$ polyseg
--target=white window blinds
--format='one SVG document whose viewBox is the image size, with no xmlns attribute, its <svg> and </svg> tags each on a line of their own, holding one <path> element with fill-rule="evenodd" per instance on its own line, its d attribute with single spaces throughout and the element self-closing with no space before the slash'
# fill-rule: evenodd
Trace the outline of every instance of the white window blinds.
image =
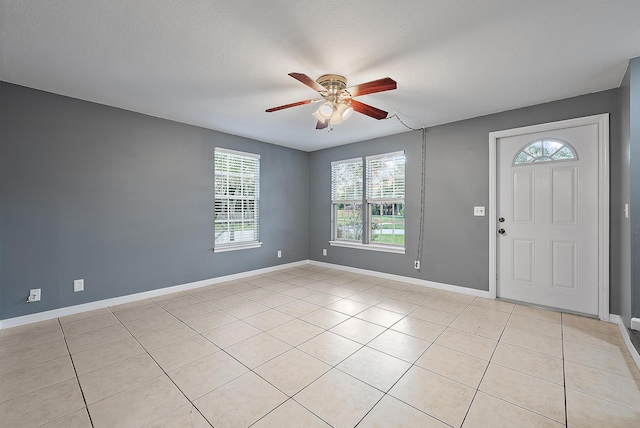
<svg viewBox="0 0 640 428">
<path fill-rule="evenodd" d="M 405 157 L 404 152 L 396 152 L 366 158 L 366 164 L 367 200 L 384 200 L 389 201 L 405 199 Z"/>
<path fill-rule="evenodd" d="M 361 201 L 363 197 L 363 164 L 362 159 L 351 159 L 337 162 L 332 162 L 331 167 L 331 195 L 332 201 Z"/>
<path fill-rule="evenodd" d="M 236 246 L 258 241 L 259 223 L 259 195 L 260 159 L 259 155 L 216 148 L 215 153 L 214 173 L 215 187 L 215 248 Z"/>
</svg>

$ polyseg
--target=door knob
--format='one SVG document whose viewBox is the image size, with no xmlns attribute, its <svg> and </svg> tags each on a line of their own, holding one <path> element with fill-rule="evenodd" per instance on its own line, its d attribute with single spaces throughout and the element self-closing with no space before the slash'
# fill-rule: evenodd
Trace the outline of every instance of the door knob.
<svg viewBox="0 0 640 428">
<path fill-rule="evenodd" d="M 498 231 L 499 234 L 503 235 L 507 234 L 506 233 L 505 229 L 501 228 Z"/>
<path fill-rule="evenodd" d="M 503 222 L 506 220 L 502 217 L 501 217 L 497 220 L 502 223 Z"/>
</svg>

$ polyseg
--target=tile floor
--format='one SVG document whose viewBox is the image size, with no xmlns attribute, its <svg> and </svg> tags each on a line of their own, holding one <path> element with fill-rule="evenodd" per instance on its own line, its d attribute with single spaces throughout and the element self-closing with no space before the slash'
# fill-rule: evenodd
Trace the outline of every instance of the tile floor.
<svg viewBox="0 0 640 428">
<path fill-rule="evenodd" d="M 589 319 L 309 265 L 263 275 L 0 331 L 0 427 L 286 427 L 567 427 L 640 427 L 640 372 L 629 356 L 617 325 Z"/>
</svg>

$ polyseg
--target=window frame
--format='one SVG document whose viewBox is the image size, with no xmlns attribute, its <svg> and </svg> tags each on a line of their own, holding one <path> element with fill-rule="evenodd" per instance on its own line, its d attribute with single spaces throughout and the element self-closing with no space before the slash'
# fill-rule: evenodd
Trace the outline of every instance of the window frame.
<svg viewBox="0 0 640 428">
<path fill-rule="evenodd" d="M 331 217 L 332 231 L 331 236 L 333 241 L 347 245 L 355 245 L 362 244 L 362 240 L 364 236 L 364 226 L 362 216 L 364 190 L 364 183 L 363 179 L 364 173 L 364 166 L 362 158 L 353 158 L 332 162 L 331 163 Z M 337 209 L 340 204 L 359 204 L 361 212 L 360 227 L 359 233 L 360 237 L 360 241 L 355 240 L 343 239 L 338 238 L 339 223 Z M 337 165 L 352 164 L 360 166 L 359 179 L 349 185 L 354 188 L 350 193 L 349 197 L 340 198 L 339 196 L 348 196 L 346 195 L 337 195 L 337 185 L 335 181 L 334 169 Z"/>
<path fill-rule="evenodd" d="M 259 248 L 262 244 L 259 239 L 259 212 L 260 190 L 260 155 L 258 154 L 243 152 L 215 146 L 214 151 L 214 245 L 214 253 L 254 248 Z M 218 202 L 223 201 L 227 202 L 226 207 L 230 206 L 230 200 L 239 201 L 244 205 L 245 201 L 253 201 L 253 215 L 251 221 L 254 224 L 252 229 L 253 233 L 252 239 L 243 239 L 238 241 L 217 243 L 217 234 L 216 225 L 227 223 L 230 227 L 233 219 L 228 218 L 219 220 L 217 208 Z M 228 161 L 232 157 L 241 158 L 241 161 L 251 160 L 256 162 L 250 174 L 245 174 L 243 171 L 237 175 L 241 178 L 250 177 L 254 179 L 254 191 L 252 195 L 243 194 L 237 195 L 231 195 L 228 193 L 225 195 L 218 194 L 218 177 L 226 173 L 227 181 L 231 174 Z M 222 155 L 227 156 L 227 167 L 226 171 L 221 172 L 216 169 L 216 159 L 218 155 Z M 240 220 L 243 224 L 245 219 L 243 208 L 240 210 L 242 217 Z M 228 227 L 226 233 L 230 232 L 230 228 Z M 243 191 L 245 190 L 241 184 Z"/>
</svg>

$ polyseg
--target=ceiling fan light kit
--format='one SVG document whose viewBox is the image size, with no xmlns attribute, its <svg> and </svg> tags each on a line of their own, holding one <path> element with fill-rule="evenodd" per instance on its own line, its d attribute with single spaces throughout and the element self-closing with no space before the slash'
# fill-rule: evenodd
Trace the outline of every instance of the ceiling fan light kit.
<svg viewBox="0 0 640 428">
<path fill-rule="evenodd" d="M 323 102 L 313 114 L 318 121 L 315 129 L 324 129 L 331 125 L 339 124 L 350 117 L 354 110 L 360 113 L 379 120 L 387 118 L 387 112 L 352 99 L 358 96 L 397 89 L 396 81 L 388 77 L 347 88 L 347 81 L 344 76 L 333 74 L 326 74 L 321 76 L 315 81 L 303 73 L 289 73 L 290 76 L 318 92 L 322 98 L 305 100 L 268 109 L 265 112 L 273 112 L 288 108 L 315 102 Z"/>
</svg>

